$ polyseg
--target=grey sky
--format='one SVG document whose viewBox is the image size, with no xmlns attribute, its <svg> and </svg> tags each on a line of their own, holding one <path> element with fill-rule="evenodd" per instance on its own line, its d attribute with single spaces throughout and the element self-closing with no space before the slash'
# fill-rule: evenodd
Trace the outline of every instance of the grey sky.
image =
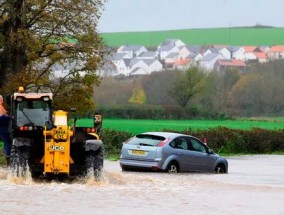
<svg viewBox="0 0 284 215">
<path fill-rule="evenodd" d="M 105 5 L 105 9 L 99 22 L 98 29 L 101 32 L 114 32 L 137 31 L 144 31 L 167 30 L 181 29 L 204 28 L 246 26 L 250 26 L 258 24 L 266 25 L 270 25 L 278 27 L 284 27 L 284 16 L 283 12 L 284 6 L 284 0 L 109 0 Z"/>
</svg>

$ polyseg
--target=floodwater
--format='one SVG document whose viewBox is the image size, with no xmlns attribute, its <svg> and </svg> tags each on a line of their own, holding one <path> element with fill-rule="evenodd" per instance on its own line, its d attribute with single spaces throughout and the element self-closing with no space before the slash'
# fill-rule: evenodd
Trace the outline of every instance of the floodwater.
<svg viewBox="0 0 284 215">
<path fill-rule="evenodd" d="M 74 215 L 82 214 L 86 215 L 115 214 L 145 214 L 149 215 L 156 214 L 210 214 L 241 215 L 263 214 L 267 215 L 284 214 L 284 155 L 260 155 L 252 156 L 228 157 L 229 165 L 229 174 L 220 175 L 212 174 L 196 174 L 191 173 L 181 174 L 154 173 L 144 172 L 122 172 L 118 162 L 105 161 L 104 173 L 100 182 L 90 178 L 79 178 L 72 182 L 61 182 L 53 181 L 49 182 L 41 180 L 33 181 L 30 177 L 24 178 L 12 178 L 6 169 L 0 167 L 0 215 L 15 215 L 46 214 L 59 215 L 63 214 Z"/>
</svg>

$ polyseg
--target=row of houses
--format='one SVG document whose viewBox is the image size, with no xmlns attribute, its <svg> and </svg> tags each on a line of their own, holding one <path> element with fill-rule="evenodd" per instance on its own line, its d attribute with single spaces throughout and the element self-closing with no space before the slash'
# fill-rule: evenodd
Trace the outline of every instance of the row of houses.
<svg viewBox="0 0 284 215">
<path fill-rule="evenodd" d="M 178 39 L 168 39 L 157 46 L 156 50 L 148 50 L 145 46 L 137 45 L 123 45 L 113 52 L 103 67 L 100 69 L 99 74 L 102 76 L 116 76 L 121 75 L 125 76 L 144 75 L 150 74 L 155 71 L 156 72 L 172 69 L 179 70 L 183 70 L 193 65 L 197 65 L 208 72 L 214 70 L 220 71 L 229 68 L 234 68 L 242 72 L 246 72 L 246 62 L 252 60 L 262 63 L 277 59 L 284 59 L 284 46 L 238 46 L 216 45 L 209 46 L 193 45 L 188 45 Z"/>
</svg>

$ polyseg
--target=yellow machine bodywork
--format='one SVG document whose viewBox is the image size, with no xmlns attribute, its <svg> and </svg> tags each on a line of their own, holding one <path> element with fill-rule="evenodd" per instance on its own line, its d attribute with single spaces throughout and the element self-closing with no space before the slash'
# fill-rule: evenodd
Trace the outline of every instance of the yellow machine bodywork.
<svg viewBox="0 0 284 215">
<path fill-rule="evenodd" d="M 70 155 L 70 140 L 73 135 L 73 131 L 71 129 L 68 125 L 68 112 L 60 110 L 54 112 L 53 120 L 54 122 L 54 126 L 50 131 L 45 127 L 43 134 L 44 134 L 44 156 L 41 161 L 44 165 L 44 174 L 49 173 L 55 174 L 59 174 L 63 173 L 69 175 L 70 169 L 70 164 L 74 163 Z"/>
</svg>

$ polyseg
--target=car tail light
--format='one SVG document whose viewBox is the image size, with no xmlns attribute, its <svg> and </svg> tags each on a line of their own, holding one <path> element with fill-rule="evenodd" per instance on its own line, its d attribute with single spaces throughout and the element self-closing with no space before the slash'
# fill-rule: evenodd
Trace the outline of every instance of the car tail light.
<svg viewBox="0 0 284 215">
<path fill-rule="evenodd" d="M 159 143 L 157 146 L 160 147 L 164 146 L 166 142 L 170 140 L 169 136 L 168 138 L 167 138 Z"/>
</svg>

